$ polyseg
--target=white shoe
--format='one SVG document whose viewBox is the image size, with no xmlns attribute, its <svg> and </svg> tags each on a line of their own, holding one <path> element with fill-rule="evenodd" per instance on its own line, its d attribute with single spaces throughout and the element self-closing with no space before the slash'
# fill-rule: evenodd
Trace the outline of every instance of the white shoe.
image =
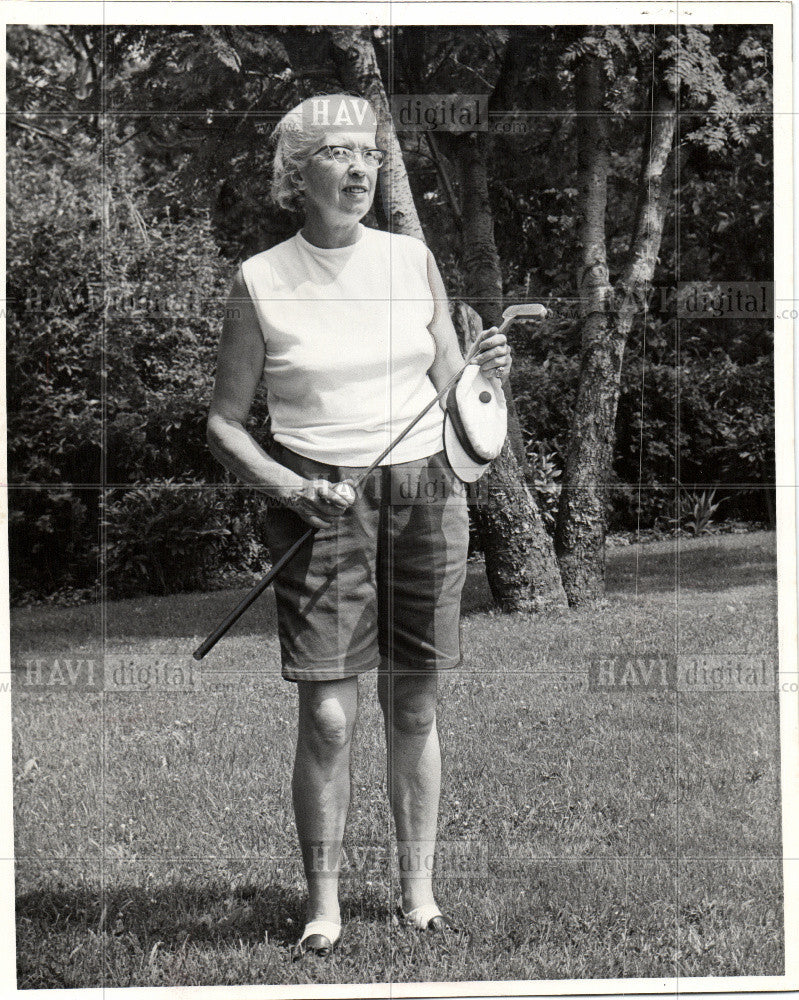
<svg viewBox="0 0 799 1000">
<path fill-rule="evenodd" d="M 323 919 L 318 919 L 307 922 L 300 940 L 292 947 L 292 959 L 295 961 L 302 958 L 308 951 L 321 958 L 329 957 L 340 938 L 342 929 L 341 923 Z"/>
<path fill-rule="evenodd" d="M 435 903 L 428 903 L 414 908 L 406 913 L 400 906 L 399 911 L 401 922 L 421 930 L 443 933 L 447 931 L 455 933 L 460 933 L 459 929 L 443 914 Z"/>
</svg>

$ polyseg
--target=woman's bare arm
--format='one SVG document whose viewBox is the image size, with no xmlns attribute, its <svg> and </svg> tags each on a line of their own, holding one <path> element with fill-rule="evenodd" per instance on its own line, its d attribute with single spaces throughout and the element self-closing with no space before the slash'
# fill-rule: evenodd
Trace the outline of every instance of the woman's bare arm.
<svg viewBox="0 0 799 1000">
<path fill-rule="evenodd" d="M 436 357 L 428 373 L 437 390 L 441 390 L 452 376 L 462 367 L 464 360 L 459 347 L 457 335 L 449 311 L 446 289 L 432 253 L 427 249 L 427 271 L 434 304 L 434 315 L 428 327 L 436 343 Z M 503 380 L 507 378 L 510 367 L 510 353 L 504 333 L 499 335 L 495 326 L 483 331 L 480 339 L 481 345 L 473 360 L 487 376 L 495 373 L 500 368 L 503 373 Z M 446 397 L 440 401 L 442 408 L 446 409 Z"/>
<path fill-rule="evenodd" d="M 262 376 L 265 357 L 265 347 L 254 305 L 239 268 L 228 297 L 218 353 L 216 379 L 207 425 L 207 444 L 217 460 L 243 482 L 263 489 L 271 496 L 290 506 L 305 520 L 317 528 L 329 526 L 331 520 L 345 512 L 352 503 L 336 493 L 332 485 L 324 480 L 307 480 L 280 464 L 265 452 L 245 428 L 255 393 Z"/>
<path fill-rule="evenodd" d="M 428 373 L 437 390 L 441 390 L 457 371 L 463 366 L 464 360 L 459 345 L 456 331 L 449 312 L 447 294 L 438 267 L 432 254 L 428 248 L 427 253 L 427 272 L 434 305 L 434 315 L 428 327 L 435 341 L 436 347 L 435 359 Z M 446 397 L 439 402 L 442 408 L 446 408 Z"/>
<path fill-rule="evenodd" d="M 254 306 L 239 268 L 233 281 L 226 305 L 224 322 L 218 350 L 215 386 L 207 423 L 207 439 L 210 450 L 222 465 L 247 484 L 264 488 L 275 497 L 285 498 L 303 483 L 302 478 L 278 463 L 265 452 L 244 427 L 262 374 L 265 355 L 264 343 Z"/>
</svg>

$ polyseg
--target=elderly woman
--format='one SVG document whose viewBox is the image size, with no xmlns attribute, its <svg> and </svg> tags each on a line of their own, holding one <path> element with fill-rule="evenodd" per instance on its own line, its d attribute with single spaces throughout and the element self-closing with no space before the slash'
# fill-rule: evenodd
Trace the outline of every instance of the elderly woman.
<svg viewBox="0 0 799 1000">
<path fill-rule="evenodd" d="M 464 493 L 447 464 L 442 443 L 443 404 L 434 406 L 356 491 L 347 487 L 458 371 L 464 363 L 449 314 L 443 282 L 431 253 L 419 239 L 366 228 L 360 221 L 371 208 L 384 153 L 376 147 L 376 119 L 369 102 L 347 95 L 326 95 L 302 102 L 276 126 L 272 195 L 280 206 L 302 210 L 305 222 L 293 237 L 244 261 L 234 279 L 220 341 L 215 389 L 208 422 L 208 442 L 215 456 L 242 481 L 263 490 L 274 501 L 267 517 L 267 541 L 276 560 L 311 525 L 318 529 L 275 581 L 283 678 L 297 684 L 299 717 L 292 787 L 295 818 L 308 889 L 306 925 L 293 954 L 329 955 L 341 933 L 338 893 L 339 859 L 350 797 L 349 754 L 358 705 L 358 675 L 376 668 L 387 743 L 389 796 L 396 828 L 402 919 L 415 927 L 446 933 L 453 926 L 436 905 L 431 884 L 442 768 L 436 724 L 437 672 L 460 663 L 459 609 L 466 568 L 468 520 Z M 484 333 L 474 361 L 486 373 L 502 377 L 511 364 L 505 337 L 492 328 Z M 244 428 L 260 378 L 266 381 L 271 432 L 264 450 Z"/>
</svg>

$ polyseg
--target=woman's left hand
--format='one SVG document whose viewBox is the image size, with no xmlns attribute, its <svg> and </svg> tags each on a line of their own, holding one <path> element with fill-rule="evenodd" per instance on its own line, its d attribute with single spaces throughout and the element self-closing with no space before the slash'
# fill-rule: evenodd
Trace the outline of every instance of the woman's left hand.
<svg viewBox="0 0 799 1000">
<path fill-rule="evenodd" d="M 505 335 L 498 332 L 498 328 L 494 326 L 482 332 L 477 351 L 473 359 L 473 363 L 478 364 L 483 374 L 489 377 L 496 377 L 505 381 L 512 365 L 511 352 Z"/>
</svg>

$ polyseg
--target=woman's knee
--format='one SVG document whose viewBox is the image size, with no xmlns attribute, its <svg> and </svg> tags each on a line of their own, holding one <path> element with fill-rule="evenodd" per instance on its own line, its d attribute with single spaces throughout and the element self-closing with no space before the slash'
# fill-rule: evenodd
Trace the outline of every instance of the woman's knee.
<svg viewBox="0 0 799 1000">
<path fill-rule="evenodd" d="M 325 690 L 310 690 L 301 695 L 300 705 L 299 732 L 300 740 L 316 751 L 326 755 L 347 748 L 351 740 L 354 729 L 357 704 L 357 695 L 353 698 L 351 691 Z"/>
<path fill-rule="evenodd" d="M 435 678 L 419 677 L 396 678 L 394 685 L 393 697 L 389 706 L 386 690 L 382 703 L 384 713 L 395 730 L 407 735 L 425 735 L 433 728 L 436 716 L 436 687 Z"/>
</svg>

